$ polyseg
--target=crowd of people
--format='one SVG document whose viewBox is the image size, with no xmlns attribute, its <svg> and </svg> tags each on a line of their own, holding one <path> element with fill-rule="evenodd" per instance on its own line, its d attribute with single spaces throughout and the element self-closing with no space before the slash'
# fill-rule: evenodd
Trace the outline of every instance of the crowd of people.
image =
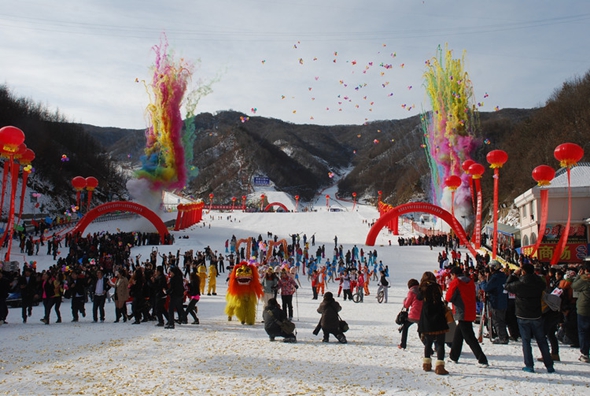
<svg viewBox="0 0 590 396">
<path fill-rule="evenodd" d="M 435 373 L 444 375 L 449 373 L 445 368 L 445 344 L 450 347 L 449 360 L 456 364 L 459 360 L 464 340 L 470 348 L 481 366 L 488 367 L 488 360 L 479 343 L 485 324 L 488 335 L 494 344 L 507 344 L 511 341 L 521 341 L 524 361 L 523 372 L 535 372 L 530 340 L 535 339 L 542 355 L 537 360 L 543 363 L 549 373 L 555 372 L 554 363 L 560 361 L 559 342 L 579 348 L 581 354 L 578 360 L 589 363 L 590 331 L 590 264 L 585 264 L 575 269 L 548 267 L 531 263 L 526 257 L 522 256 L 518 267 L 503 266 L 498 260 L 490 260 L 488 255 L 474 258 L 476 265 L 471 265 L 469 259 L 462 262 L 458 256 L 451 261 L 445 258 L 443 268 L 434 272 L 425 272 L 420 281 L 413 279 L 408 280 L 408 291 L 403 303 L 408 318 L 400 325 L 401 340 L 398 348 L 403 349 L 407 348 L 408 330 L 415 322 L 424 348 L 423 370 L 428 371 L 432 369 L 432 355 L 436 353 Z M 480 314 L 480 337 L 476 337 L 472 326 Z"/>
<path fill-rule="evenodd" d="M 57 249 L 68 249 L 68 253 L 47 270 L 38 273 L 32 262 L 24 266 L 22 274 L 0 271 L 0 323 L 5 323 L 8 312 L 5 299 L 9 291 L 20 291 L 23 324 L 31 317 L 34 304 L 41 301 L 44 311 L 42 323 L 62 322 L 61 306 L 64 299 L 70 299 L 72 322 L 86 316 L 86 302 L 92 301 L 92 322 L 105 322 L 105 302 L 113 299 L 115 306 L 115 320 L 137 324 L 154 321 L 156 326 L 172 329 L 178 324 L 187 324 L 190 315 L 193 324 L 199 324 L 197 304 L 203 294 L 215 295 L 217 278 L 223 273 L 229 274 L 237 261 L 248 259 L 259 266 L 264 291 L 262 317 L 269 338 L 283 337 L 286 342 L 295 342 L 293 298 L 301 284 L 299 276 L 307 276 L 312 289 L 312 299 L 322 300 L 317 309 L 321 317 L 313 334 L 323 333 L 323 342 L 329 342 L 330 333 L 341 343 L 347 343 L 339 313 L 343 309 L 335 298 L 352 301 L 354 293 L 357 303 L 371 293 L 369 283 L 374 280 L 383 291 L 387 303 L 389 268 L 379 261 L 376 249 L 366 252 L 356 246 L 345 252 L 335 236 L 331 258 L 322 244 L 313 255 L 309 253 L 316 239 L 294 234 L 290 244 L 280 243 L 277 236 L 269 233 L 266 238 L 250 238 L 249 258 L 240 248 L 236 237 L 227 240 L 225 255 L 206 246 L 201 252 L 192 250 L 163 253 L 154 244 L 148 258 L 142 261 L 141 256 L 131 257 L 131 247 L 159 241 L 153 235 L 134 233 L 101 234 L 69 235 L 51 244 L 50 255 Z M 535 372 L 530 342 L 534 338 L 541 352 L 540 359 L 548 372 L 555 372 L 554 363 L 560 361 L 559 344 L 563 343 L 580 348 L 580 361 L 589 363 L 590 325 L 590 264 L 577 269 L 545 267 L 525 256 L 519 256 L 519 266 L 513 270 L 484 254 L 472 258 L 457 251 L 446 249 L 439 254 L 439 270 L 424 273 L 420 280 L 410 279 L 403 305 L 408 311 L 407 319 L 400 326 L 400 349 L 407 348 L 409 328 L 415 323 L 424 347 L 423 369 L 442 375 L 448 374 L 445 364 L 445 346 L 450 346 L 449 361 L 458 363 L 464 342 L 470 347 L 480 366 L 488 366 L 488 359 L 474 331 L 474 323 L 479 316 L 494 344 L 506 344 L 520 340 L 522 344 L 525 372 Z M 338 291 L 327 291 L 326 285 L 331 282 L 338 285 Z"/>
</svg>

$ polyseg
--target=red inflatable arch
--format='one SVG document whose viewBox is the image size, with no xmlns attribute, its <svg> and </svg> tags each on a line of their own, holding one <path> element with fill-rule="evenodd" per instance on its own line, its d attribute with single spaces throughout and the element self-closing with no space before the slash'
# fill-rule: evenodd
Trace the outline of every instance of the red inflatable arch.
<svg viewBox="0 0 590 396">
<path fill-rule="evenodd" d="M 454 230 L 460 241 L 460 243 L 466 246 L 475 258 L 477 253 L 472 244 L 467 240 L 467 236 L 460 222 L 449 212 L 438 206 L 429 203 L 421 202 L 416 202 L 414 203 L 402 204 L 381 215 L 381 216 L 370 229 L 365 244 L 368 246 L 374 246 L 377 237 L 382 228 L 386 226 L 390 221 L 395 220 L 401 215 L 408 213 L 419 212 L 429 213 L 443 220 Z"/>
<path fill-rule="evenodd" d="M 264 212 L 265 212 L 269 211 L 272 207 L 277 206 L 278 206 L 284 210 L 285 212 L 289 212 L 289 211 L 285 205 L 279 202 L 272 202 L 274 203 L 270 203 L 264 208 Z"/>
<path fill-rule="evenodd" d="M 83 232 L 90 223 L 100 216 L 104 215 L 111 212 L 120 211 L 132 212 L 144 217 L 153 224 L 160 235 L 160 240 L 161 244 L 165 244 L 165 238 L 168 234 L 167 227 L 156 213 L 144 206 L 133 202 L 123 201 L 115 201 L 100 205 L 86 213 L 86 214 L 71 231 L 72 233 Z"/>
</svg>

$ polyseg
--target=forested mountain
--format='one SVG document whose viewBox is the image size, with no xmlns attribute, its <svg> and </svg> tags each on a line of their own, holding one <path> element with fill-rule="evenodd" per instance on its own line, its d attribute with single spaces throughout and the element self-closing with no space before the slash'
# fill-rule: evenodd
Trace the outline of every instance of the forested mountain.
<svg viewBox="0 0 590 396">
<path fill-rule="evenodd" d="M 394 205 L 414 200 L 427 200 L 430 180 L 426 154 L 423 147 L 423 132 L 419 115 L 405 119 L 372 122 L 365 125 L 344 125 L 334 126 L 298 125 L 264 117 L 249 117 L 234 111 L 221 111 L 216 114 L 202 113 L 195 117 L 196 134 L 194 164 L 200 171 L 182 193 L 196 197 L 206 197 L 212 192 L 221 203 L 251 192 L 253 176 L 267 176 L 278 189 L 300 197 L 307 202 L 337 180 L 340 196 L 348 198 L 354 190 L 359 199 L 376 200 L 378 191 L 383 191 L 383 200 Z M 35 163 L 36 173 L 31 182 L 39 188 L 50 190 L 66 202 L 72 195 L 70 180 L 75 175 L 96 176 L 101 184 L 97 192 L 103 200 L 110 196 L 125 196 L 124 185 L 131 172 L 119 172 L 137 167 L 145 145 L 145 131 L 98 127 L 68 123 L 60 114 L 51 114 L 29 100 L 15 99 L 6 87 L 0 87 L 0 125 L 16 125 L 27 133 L 26 143 L 38 154 Z M 572 79 L 556 90 L 543 107 L 534 109 L 507 109 L 479 114 L 479 127 L 476 134 L 479 144 L 473 159 L 487 166 L 485 156 L 490 150 L 501 149 L 508 153 L 509 159 L 501 171 L 500 201 L 509 207 L 516 196 L 534 185 L 531 174 L 533 168 L 543 163 L 558 168 L 553 152 L 556 146 L 565 142 L 577 143 L 585 149 L 587 161 L 590 148 L 590 72 L 582 77 Z M 493 180 L 488 170 L 482 180 L 486 210 L 491 204 Z M 68 155 L 69 162 L 60 161 L 62 154 Z"/>
<path fill-rule="evenodd" d="M 36 157 L 32 164 L 34 169 L 28 180 L 29 186 L 41 193 L 52 197 L 55 203 L 53 210 L 61 210 L 70 206 L 75 195 L 71 183 L 72 178 L 79 175 L 84 177 L 93 176 L 97 178 L 100 186 L 95 195 L 96 199 L 103 201 L 113 197 L 126 195 L 124 181 L 102 145 L 80 125 L 68 122 L 59 112 L 51 113 L 43 106 L 30 99 L 18 98 L 5 86 L 0 86 L 0 126 L 13 125 L 25 132 L 25 144 L 35 152 Z"/>
</svg>

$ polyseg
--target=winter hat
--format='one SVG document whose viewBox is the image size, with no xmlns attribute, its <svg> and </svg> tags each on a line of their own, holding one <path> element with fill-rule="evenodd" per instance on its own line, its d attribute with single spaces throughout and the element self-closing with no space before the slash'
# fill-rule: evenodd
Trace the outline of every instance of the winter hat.
<svg viewBox="0 0 590 396">
<path fill-rule="evenodd" d="M 496 260 L 491 260 L 488 265 L 489 268 L 494 271 L 500 269 L 502 266 L 500 262 Z"/>
<path fill-rule="evenodd" d="M 569 272 L 568 270 L 564 276 L 564 280 L 571 281 L 576 277 L 576 272 L 574 270 L 570 270 Z"/>
</svg>

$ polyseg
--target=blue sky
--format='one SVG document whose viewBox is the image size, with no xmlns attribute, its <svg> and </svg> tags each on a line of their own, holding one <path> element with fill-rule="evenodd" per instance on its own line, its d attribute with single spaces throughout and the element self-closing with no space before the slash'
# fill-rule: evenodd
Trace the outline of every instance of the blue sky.
<svg viewBox="0 0 590 396">
<path fill-rule="evenodd" d="M 338 124 L 361 124 L 368 121 L 407 118 L 429 108 L 429 102 L 422 85 L 425 61 L 435 56 L 437 47 L 447 44 L 457 58 L 465 52 L 466 68 L 474 88 L 474 102 L 483 102 L 480 111 L 512 107 L 527 108 L 541 106 L 563 82 L 584 74 L 590 69 L 590 1 L 499 0 L 491 1 L 461 0 L 456 1 L 338 0 L 216 0 L 168 1 L 62 0 L 55 2 L 36 0 L 4 0 L 0 5 L 0 79 L 18 96 L 25 96 L 59 111 L 72 121 L 97 125 L 140 129 L 149 125 L 144 113 L 149 99 L 144 87 L 135 81 L 151 78 L 150 68 L 155 58 L 152 49 L 164 31 L 176 55 L 199 64 L 193 75 L 193 86 L 221 74 L 220 81 L 213 85 L 213 92 L 199 103 L 198 112 L 234 109 L 250 116 L 272 117 L 295 123 Z"/>
</svg>

